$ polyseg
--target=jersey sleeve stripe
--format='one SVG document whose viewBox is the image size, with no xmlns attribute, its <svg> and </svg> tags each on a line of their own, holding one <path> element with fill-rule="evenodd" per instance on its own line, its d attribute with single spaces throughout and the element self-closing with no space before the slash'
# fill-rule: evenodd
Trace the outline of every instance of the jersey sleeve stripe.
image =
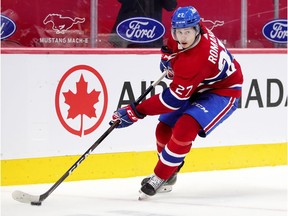
<svg viewBox="0 0 288 216">
<path fill-rule="evenodd" d="M 190 98 L 188 97 L 180 97 L 173 91 L 169 88 L 171 94 L 178 100 L 186 100 Z"/>
<path fill-rule="evenodd" d="M 159 97 L 159 99 L 164 106 L 171 110 L 175 110 L 179 109 L 177 106 L 176 108 L 167 104 L 164 100 L 162 96 L 162 94 L 160 94 Z"/>
<path fill-rule="evenodd" d="M 166 107 L 172 110 L 176 110 L 180 108 L 185 102 L 185 101 L 190 98 L 181 98 L 174 93 L 170 88 L 166 88 L 160 95 L 159 98 L 162 104 Z"/>
</svg>

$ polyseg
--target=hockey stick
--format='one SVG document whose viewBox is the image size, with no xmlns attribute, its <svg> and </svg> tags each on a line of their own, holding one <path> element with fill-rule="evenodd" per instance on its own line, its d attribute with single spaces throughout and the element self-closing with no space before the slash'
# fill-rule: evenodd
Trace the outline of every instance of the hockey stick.
<svg viewBox="0 0 288 216">
<path fill-rule="evenodd" d="M 64 174 L 51 188 L 44 193 L 40 195 L 31 195 L 27 193 L 18 190 L 13 192 L 12 195 L 13 199 L 20 202 L 25 203 L 29 203 L 32 205 L 36 205 L 40 206 L 45 199 L 67 178 L 91 153 L 113 130 L 119 123 L 121 121 L 117 120 L 109 127 L 97 141 L 95 141 L 93 145 L 75 162 Z M 152 83 L 146 90 L 134 103 L 139 104 L 158 83 L 166 76 L 167 72 L 163 72 L 165 73 L 162 73 L 160 78 Z"/>
</svg>

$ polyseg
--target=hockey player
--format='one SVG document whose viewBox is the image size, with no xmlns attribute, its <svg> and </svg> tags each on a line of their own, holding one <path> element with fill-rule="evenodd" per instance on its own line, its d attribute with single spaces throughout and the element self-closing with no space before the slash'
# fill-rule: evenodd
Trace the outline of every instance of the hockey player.
<svg viewBox="0 0 288 216">
<path fill-rule="evenodd" d="M 162 47 L 162 56 L 160 64 L 161 71 L 169 70 L 167 77 L 173 80 L 169 86 L 161 93 L 153 96 L 136 106 L 133 103 L 125 107 L 119 109 L 112 115 L 113 121 L 120 120 L 118 128 L 121 128 L 129 126 L 148 115 L 156 115 L 160 114 L 159 122 L 156 128 L 156 133 L 157 147 L 159 159 L 154 169 L 154 174 L 142 180 L 139 199 L 154 195 L 158 192 L 164 191 L 175 182 L 177 173 L 183 164 L 185 157 L 189 152 L 193 142 L 197 135 L 205 137 L 214 129 L 231 115 L 237 108 L 242 86 L 243 80 L 242 72 L 239 64 L 218 38 L 212 32 L 206 28 L 200 20 L 200 16 L 196 9 L 191 6 L 177 8 L 172 17 L 171 38 L 168 39 L 167 46 Z"/>
</svg>

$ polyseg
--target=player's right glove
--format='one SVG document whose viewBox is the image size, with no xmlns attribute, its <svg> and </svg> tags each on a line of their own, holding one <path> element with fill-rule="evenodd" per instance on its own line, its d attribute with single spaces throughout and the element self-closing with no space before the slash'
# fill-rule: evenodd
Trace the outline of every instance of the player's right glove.
<svg viewBox="0 0 288 216">
<path fill-rule="evenodd" d="M 131 104 L 122 108 L 120 108 L 112 114 L 112 119 L 109 124 L 112 125 L 115 121 L 119 120 L 120 121 L 116 128 L 120 128 L 127 127 L 138 121 L 138 119 L 142 119 L 147 115 L 142 114 L 137 111 L 134 103 L 131 103 Z"/>
<path fill-rule="evenodd" d="M 165 46 L 162 46 L 161 50 L 162 56 L 161 54 L 160 69 L 162 72 L 167 71 L 168 71 L 166 78 L 171 79 L 173 79 L 174 75 L 174 72 L 171 66 L 170 60 L 169 57 L 172 53 L 172 51 L 167 48 L 169 47 Z"/>
</svg>

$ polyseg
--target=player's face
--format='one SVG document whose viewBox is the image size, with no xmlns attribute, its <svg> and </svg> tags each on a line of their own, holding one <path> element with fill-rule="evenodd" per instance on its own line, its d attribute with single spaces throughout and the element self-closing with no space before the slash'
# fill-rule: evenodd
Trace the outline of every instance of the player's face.
<svg viewBox="0 0 288 216">
<path fill-rule="evenodd" d="M 196 30 L 194 28 L 190 27 L 188 28 L 182 28 L 176 29 L 176 33 L 175 31 L 176 37 L 177 39 L 183 48 L 187 48 L 191 46 L 195 40 L 196 34 Z"/>
</svg>

